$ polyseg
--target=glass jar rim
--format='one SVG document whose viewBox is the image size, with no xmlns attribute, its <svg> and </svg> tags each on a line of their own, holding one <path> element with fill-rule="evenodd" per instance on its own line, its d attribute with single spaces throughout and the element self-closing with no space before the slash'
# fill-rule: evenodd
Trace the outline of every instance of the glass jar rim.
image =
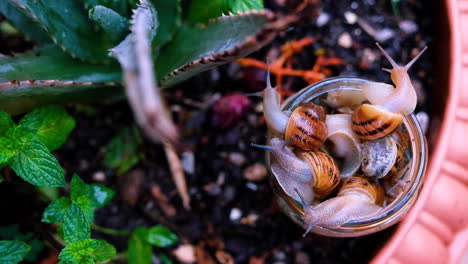
<svg viewBox="0 0 468 264">
<path fill-rule="evenodd" d="M 377 215 L 350 222 L 336 228 L 316 226 L 312 232 L 329 236 L 358 236 L 373 233 L 386 228 L 396 223 L 402 219 L 413 205 L 421 189 L 427 163 L 427 144 L 423 133 L 415 115 L 411 114 L 404 116 L 403 122 L 410 137 L 412 156 L 409 173 L 417 175 L 412 180 L 410 187 L 405 189 L 398 199 L 392 202 L 391 208 L 384 208 L 382 212 Z M 360 90 L 359 85 L 373 81 L 351 77 L 337 77 L 335 78 L 330 78 L 308 86 L 287 99 L 282 105 L 283 110 L 291 111 L 302 102 L 309 101 L 326 93 L 338 90 Z M 296 205 L 294 209 L 298 209 Z M 302 209 L 300 214 L 303 214 Z"/>
</svg>

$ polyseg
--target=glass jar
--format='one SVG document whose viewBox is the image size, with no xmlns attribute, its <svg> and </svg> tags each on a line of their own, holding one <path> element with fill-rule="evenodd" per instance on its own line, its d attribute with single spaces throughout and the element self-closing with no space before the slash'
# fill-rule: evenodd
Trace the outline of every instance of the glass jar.
<svg viewBox="0 0 468 264">
<path fill-rule="evenodd" d="M 407 154 L 409 158 L 406 169 L 401 173 L 408 183 L 397 196 L 374 216 L 360 219 L 335 228 L 327 227 L 316 225 L 310 232 L 326 236 L 337 237 L 350 237 L 366 235 L 379 231 L 399 222 L 407 213 L 414 204 L 418 196 L 422 186 L 427 162 L 427 144 L 425 138 L 415 115 L 411 114 L 404 117 L 403 123 L 398 129 L 406 133 L 409 138 Z M 308 86 L 286 100 L 282 106 L 283 111 L 291 111 L 299 105 L 300 103 L 314 101 L 330 92 L 340 90 L 353 90 L 360 91 L 359 86 L 369 81 L 363 79 L 355 78 L 340 77 L 325 80 L 321 82 Z M 278 202 L 282 210 L 293 220 L 298 224 L 306 228 L 307 225 L 302 221 L 303 210 L 300 202 L 287 195 L 282 189 L 278 183 L 275 176 L 272 174 L 271 181 L 272 187 Z M 270 155 L 267 152 L 267 162 L 271 174 L 275 173 L 271 170 Z M 269 137 L 274 136 L 270 132 Z"/>
</svg>

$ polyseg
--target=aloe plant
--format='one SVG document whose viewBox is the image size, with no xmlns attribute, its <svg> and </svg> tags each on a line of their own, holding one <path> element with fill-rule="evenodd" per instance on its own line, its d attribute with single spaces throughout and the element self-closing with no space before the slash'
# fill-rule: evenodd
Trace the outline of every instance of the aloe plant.
<svg viewBox="0 0 468 264">
<path fill-rule="evenodd" d="M 196 74 L 246 55 L 256 50 L 273 39 L 276 30 L 286 26 L 275 22 L 274 14 L 263 8 L 262 0 L 214 0 L 202 10 L 197 8 L 208 2 L 203 0 L 185 1 L 183 5 L 180 0 L 75 0 L 71 1 L 55 0 L 1 0 L 0 11 L 20 32 L 37 44 L 33 50 L 12 57 L 0 56 L 0 108 L 12 114 L 27 111 L 41 104 L 96 101 L 111 101 L 123 98 L 125 90 L 138 122 L 153 139 L 163 138 L 174 143 L 177 138 L 177 132 L 166 112 L 158 88 L 166 88 L 185 80 Z"/>
</svg>

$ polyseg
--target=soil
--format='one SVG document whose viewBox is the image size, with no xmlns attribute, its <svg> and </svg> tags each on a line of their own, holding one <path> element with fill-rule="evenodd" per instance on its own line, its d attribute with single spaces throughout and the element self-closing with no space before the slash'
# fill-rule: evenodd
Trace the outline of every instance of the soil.
<svg viewBox="0 0 468 264">
<path fill-rule="evenodd" d="M 77 126 L 64 146 L 54 153 L 67 172 L 67 178 L 76 173 L 89 183 L 97 182 L 118 190 L 118 194 L 109 205 L 96 212 L 96 224 L 105 227 L 130 230 L 139 225 L 149 226 L 163 223 L 180 237 L 180 243 L 167 249 L 154 249 L 167 254 L 176 264 L 178 259 L 171 253 L 182 243 L 196 246 L 197 260 L 203 263 L 212 263 L 225 252 L 236 263 L 366 263 L 380 250 L 395 230 L 395 226 L 371 235 L 355 238 L 330 238 L 311 234 L 302 239 L 303 230 L 281 213 L 276 203 L 268 180 L 250 181 L 244 177 L 244 170 L 255 164 L 265 165 L 264 151 L 250 147 L 250 143 L 265 144 L 266 129 L 257 98 L 248 97 L 250 108 L 242 115 L 233 117 L 229 124 L 220 124 L 211 120 L 222 111 L 212 107 L 214 98 L 234 92 L 249 93 L 264 87 L 265 71 L 253 69 L 243 69 L 236 62 L 202 74 L 166 92 L 173 114 L 184 136 L 184 141 L 195 158 L 194 172 L 185 172 L 191 200 L 191 211 L 185 209 L 173 183 L 163 147 L 144 138 L 140 149 L 145 158 L 125 175 L 119 176 L 103 165 L 104 146 L 123 128 L 134 122 L 129 106 L 124 102 L 103 106 L 98 104 L 92 108 L 71 106 L 66 109 L 76 118 Z M 428 109 L 428 90 L 431 85 L 431 44 L 433 40 L 430 7 L 421 1 L 337 1 L 325 0 L 320 3 L 321 10 L 319 18 L 287 30 L 270 44 L 250 56 L 265 61 L 266 56 L 275 52 L 285 42 L 311 36 L 317 40 L 294 57 L 293 68 L 306 69 L 313 67 L 319 49 L 328 57 L 340 57 L 346 64 L 330 67 L 333 76 L 354 76 L 390 83 L 389 75 L 380 68 L 389 66 L 375 46 L 376 38 L 367 33 L 351 18 L 345 19 L 345 12 L 352 12 L 376 29 L 379 38 L 390 36 L 387 40 L 378 40 L 398 63 L 406 63 L 425 45 L 429 46 L 428 52 L 411 68 L 410 75 L 420 89 L 419 111 Z M 11 203 L 0 202 L 1 212 L 12 212 L 2 217 L 1 224 L 17 223 L 25 230 L 42 230 L 39 234 L 43 238 L 51 226 L 40 224 L 41 214 L 46 205 L 33 195 L 34 188 L 13 179 L 13 183 L 0 184 L 1 201 L 15 201 Z M 107 235 L 96 231 L 92 236 L 110 241 L 120 250 L 126 250 L 127 237 Z M 29 43 L 11 41 L 3 42 L 1 53 L 7 53 L 29 47 Z M 297 78 L 287 77 L 285 87 L 291 91 L 297 91 L 308 84 Z M 275 11 L 289 9 L 278 1 L 267 1 L 267 6 Z M 338 40 L 348 33 L 352 40 L 351 44 Z M 391 2 L 397 2 L 397 10 L 392 8 Z M 155 194 L 157 188 L 163 196 Z M 132 187 L 135 192 L 127 194 Z"/>
</svg>

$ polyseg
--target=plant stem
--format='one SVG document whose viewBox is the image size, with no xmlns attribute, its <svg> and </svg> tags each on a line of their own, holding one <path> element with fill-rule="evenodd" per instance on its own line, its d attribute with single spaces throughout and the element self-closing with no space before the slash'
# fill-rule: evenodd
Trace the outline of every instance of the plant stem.
<svg viewBox="0 0 468 264">
<path fill-rule="evenodd" d="M 107 234 L 111 235 L 124 236 L 129 236 L 133 233 L 131 231 L 125 230 L 118 230 L 110 228 L 103 227 L 98 225 L 94 223 L 91 223 L 91 228 L 97 231 Z"/>
</svg>

